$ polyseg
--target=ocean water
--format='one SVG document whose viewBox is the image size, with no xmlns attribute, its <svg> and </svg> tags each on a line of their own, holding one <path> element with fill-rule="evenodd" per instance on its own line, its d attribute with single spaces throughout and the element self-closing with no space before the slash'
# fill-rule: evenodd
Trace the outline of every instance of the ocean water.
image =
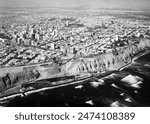
<svg viewBox="0 0 150 124">
<path fill-rule="evenodd" d="M 16 97 L 8 102 L 5 103 L 4 106 L 16 106 L 27 107 L 29 106 L 40 107 L 38 106 L 47 107 L 88 107 L 86 106 L 93 107 L 143 107 L 150 106 L 150 89 L 149 91 L 150 85 L 150 53 L 148 53 L 138 58 L 129 66 L 120 71 L 113 73 L 102 78 L 101 77 L 101 76 L 93 78 L 80 84 L 75 84 L 61 87 L 44 91 L 42 91 L 38 93 L 34 93 L 24 97 Z M 123 81 L 121 80 L 125 77 L 130 80 Z"/>
</svg>

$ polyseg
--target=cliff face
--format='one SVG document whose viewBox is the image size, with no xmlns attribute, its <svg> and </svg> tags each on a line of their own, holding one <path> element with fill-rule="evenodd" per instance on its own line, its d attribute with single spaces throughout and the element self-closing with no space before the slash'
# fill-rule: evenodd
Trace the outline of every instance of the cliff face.
<svg viewBox="0 0 150 124">
<path fill-rule="evenodd" d="M 34 66 L 24 67 L 23 66 L 21 71 L 21 69 L 17 72 L 13 71 L 9 73 L 9 71 L 6 71 L 4 76 L 1 76 L 0 79 L 0 92 L 1 92 L 10 88 L 11 87 L 12 87 L 22 84 L 27 83 L 38 80 L 46 79 L 54 77 L 57 77 L 60 73 L 59 65 L 58 67 L 57 64 L 49 64 L 45 66 Z M 12 69 L 14 69 L 13 66 Z M 19 68 L 20 68 L 22 67 L 18 67 Z M 17 66 L 16 68 L 17 70 Z"/>
<path fill-rule="evenodd" d="M 74 74 L 87 73 L 97 72 L 102 73 L 108 71 L 114 70 L 118 70 L 121 67 L 127 64 L 127 62 L 131 62 L 131 57 L 129 55 L 127 56 L 124 55 L 124 53 L 117 55 L 112 54 L 114 53 L 109 53 L 107 54 L 101 55 L 93 57 L 85 58 L 81 58 L 77 61 L 78 60 L 73 60 L 66 64 L 65 67 L 65 71 L 70 74 Z"/>
<path fill-rule="evenodd" d="M 134 42 L 128 44 L 128 45 L 121 47 L 117 47 L 113 53 L 109 53 L 98 55 L 92 57 L 88 57 L 80 58 L 72 60 L 65 65 L 64 65 L 62 69 L 65 70 L 66 73 L 71 74 L 89 73 L 97 72 L 102 73 L 106 72 L 107 71 L 117 70 L 126 65 L 131 63 L 133 57 L 134 57 L 141 52 L 149 48 L 150 48 L 150 40 L 148 39 L 139 39 L 139 42 L 134 43 Z"/>
<path fill-rule="evenodd" d="M 133 58 L 140 53 L 145 50 L 150 48 L 150 39 L 146 39 L 142 38 L 144 39 L 138 39 L 138 43 L 136 40 L 136 42 L 132 41 L 126 45 L 122 47 L 116 47 L 113 51 L 113 52 L 103 54 L 88 56 L 79 58 L 75 58 L 71 60 L 65 64 L 61 65 L 62 64 L 57 64 L 54 62 L 53 64 L 49 64 L 45 66 L 39 65 L 38 67 L 37 65 L 26 67 L 12 67 L 5 72 L 5 76 L 0 77 L 0 92 L 1 92 L 10 88 L 11 87 L 16 86 L 23 83 L 27 83 L 30 81 L 32 81 L 46 79 L 57 77 L 60 77 L 65 75 L 69 76 L 70 75 L 80 75 L 80 77 L 90 73 L 97 73 L 99 74 L 104 73 L 108 71 L 112 71 L 117 70 L 126 65 L 131 63 Z M 15 71 L 19 68 L 23 68 L 17 72 Z M 9 72 L 9 70 L 15 70 L 13 71 Z"/>
<path fill-rule="evenodd" d="M 13 86 L 24 83 L 34 80 L 39 77 L 40 74 L 36 71 L 32 70 L 28 71 L 30 70 L 23 70 L 22 72 L 14 73 L 9 73 L 11 74 L 7 73 L 6 76 L 0 78 L 0 92 L 6 89 L 8 89 Z"/>
</svg>

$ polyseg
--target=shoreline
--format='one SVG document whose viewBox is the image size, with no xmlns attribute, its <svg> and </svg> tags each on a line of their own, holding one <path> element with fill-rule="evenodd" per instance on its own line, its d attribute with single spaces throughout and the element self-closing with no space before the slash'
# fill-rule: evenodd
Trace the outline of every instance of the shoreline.
<svg viewBox="0 0 150 124">
<path fill-rule="evenodd" d="M 147 54 L 150 53 L 150 49 L 147 50 L 140 53 L 134 57 L 133 56 L 133 60 L 132 58 L 131 60 L 128 64 L 124 66 L 117 70 L 120 71 L 121 71 L 129 66 L 135 62 L 135 60 L 142 56 Z"/>
<path fill-rule="evenodd" d="M 66 86 L 77 84 L 84 83 L 86 81 L 90 80 L 91 77 L 87 77 L 87 78 L 79 80 L 73 81 L 72 80 L 69 84 L 68 82 L 66 83 L 59 84 L 52 86 L 41 88 L 34 90 L 32 90 L 24 92 L 16 93 L 9 96 L 2 97 L 0 98 L 0 102 L 4 100 L 5 100 L 19 96 L 22 97 L 23 96 L 27 96 L 33 93 L 37 93 L 43 91 L 49 90 L 61 87 Z"/>
<path fill-rule="evenodd" d="M 45 91 L 57 88 L 71 85 L 83 83 L 85 81 L 91 80 L 89 79 L 93 76 L 89 76 L 89 77 L 83 79 L 72 81 L 65 83 L 59 84 L 52 86 L 40 88 L 35 90 L 31 90 L 26 92 L 21 92 L 13 94 L 9 96 L 2 97 L 0 98 L 0 102 L 4 101 L 8 99 L 14 98 L 18 96 L 22 97 L 27 96 L 33 93 L 37 93 L 43 91 Z M 147 50 L 142 52 L 137 55 L 132 59 L 131 58 L 131 62 L 117 70 L 117 71 L 121 71 L 125 68 L 126 68 L 132 64 L 133 64 L 135 60 L 144 55 L 149 53 L 150 51 L 150 49 Z"/>
<path fill-rule="evenodd" d="M 92 75 L 89 75 L 86 79 L 82 77 L 79 78 L 80 79 L 74 80 L 73 78 L 72 81 L 68 81 L 67 80 L 65 82 L 60 83 L 58 82 L 58 84 L 54 84 L 53 86 L 49 86 L 47 85 L 47 86 L 43 87 L 40 88 L 40 85 L 39 88 L 36 89 L 35 90 L 33 85 L 33 90 L 29 90 L 27 89 L 27 91 L 22 91 L 17 89 L 15 90 L 14 88 L 14 91 L 12 91 L 12 95 L 11 92 L 10 93 L 11 95 L 9 96 L 9 89 L 5 91 L 3 91 L 2 95 L 4 93 L 4 95 L 1 96 L 0 101 L 4 98 L 4 99 L 7 99 L 7 98 L 17 97 L 15 95 L 17 95 L 18 96 L 19 95 L 19 96 L 22 96 L 22 95 L 24 96 L 24 94 L 32 94 L 32 93 L 36 93 L 36 92 L 44 91 L 49 89 L 54 89 L 54 88 L 63 87 L 63 86 L 68 86 L 68 85 L 77 84 L 85 81 L 84 80 L 89 80 L 90 78 L 92 78 Z M 134 61 L 135 60 L 138 59 L 141 56 L 145 55 L 146 54 L 150 52 L 150 49 L 144 50 L 143 51 L 142 50 L 139 50 L 139 52 L 137 51 L 137 54 L 133 54 L 133 55 L 136 55 L 133 58 L 131 57 L 130 62 L 127 63 L 125 63 L 124 64 L 122 63 L 122 64 L 120 63 L 121 65 L 118 66 L 118 67 L 116 66 L 117 64 L 119 64 L 119 62 L 116 63 L 116 65 L 112 65 L 112 68 L 113 68 L 113 66 L 115 67 L 116 66 L 116 69 L 114 68 L 114 71 L 122 71 L 124 68 L 126 68 L 131 65 Z M 104 55 L 101 55 L 97 57 L 100 58 L 102 57 L 102 59 L 105 59 Z M 111 70 L 107 70 L 105 73 L 109 72 L 109 71 L 111 71 Z M 93 73 L 87 72 L 88 74 L 92 74 Z M 36 81 L 35 82 L 33 82 L 33 84 L 36 84 Z M 109 56 L 107 56 L 107 54 L 105 55 L 106 57 L 109 57 Z M 134 50 L 131 45 L 131 48 Z M 101 61 L 98 61 L 101 64 Z M 93 58 L 93 59 L 97 59 L 97 58 Z M 88 62 L 88 60 L 84 60 Z M 66 70 L 66 72 L 70 70 Z M 113 57 L 115 56 L 112 54 Z M 129 52 L 132 52 L 132 51 L 129 51 Z M 51 82 L 48 82 L 48 83 L 51 83 Z M 122 67 L 121 65 L 123 65 Z M 119 68 L 119 66 L 121 67 Z M 101 75 L 100 73 L 99 75 Z M 20 89 L 22 88 L 20 87 Z M 4 96 L 3 98 L 2 96 Z M 111 54 L 110 57 L 111 57 Z M 120 56 L 118 57 L 119 58 Z M 108 61 L 110 61 L 108 60 Z M 104 62 L 105 63 L 105 61 Z M 32 85 L 31 86 L 32 87 Z M 13 92 L 15 92 L 13 93 Z M 11 97 L 11 96 L 13 96 Z M 128 52 L 128 51 L 127 51 Z M 86 58 L 85 59 L 86 59 Z M 107 60 L 106 60 L 107 61 Z M 44 64 L 44 63 L 43 63 Z M 33 65 L 34 66 L 34 65 Z M 107 65 L 106 65 L 107 66 Z M 15 88 L 15 87 L 14 87 Z M 10 89 L 11 90 L 11 89 Z M 12 90 L 13 90 L 13 89 Z M 16 90 L 17 90 L 17 91 Z M 8 91 L 8 92 L 7 92 Z M 18 95 L 17 95 L 18 94 Z"/>
</svg>

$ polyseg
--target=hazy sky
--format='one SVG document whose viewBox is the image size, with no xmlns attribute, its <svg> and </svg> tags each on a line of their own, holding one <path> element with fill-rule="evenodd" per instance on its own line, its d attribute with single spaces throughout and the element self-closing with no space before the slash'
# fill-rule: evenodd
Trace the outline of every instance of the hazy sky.
<svg viewBox="0 0 150 124">
<path fill-rule="evenodd" d="M 0 0 L 0 6 L 7 7 L 80 7 L 85 6 L 89 7 L 102 8 L 120 8 L 137 9 L 149 9 L 150 7 L 150 0 Z"/>
</svg>

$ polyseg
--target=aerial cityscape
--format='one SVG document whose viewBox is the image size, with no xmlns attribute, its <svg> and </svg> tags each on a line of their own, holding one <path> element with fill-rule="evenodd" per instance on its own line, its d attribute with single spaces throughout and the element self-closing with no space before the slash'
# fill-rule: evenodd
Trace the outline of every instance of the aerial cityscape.
<svg viewBox="0 0 150 124">
<path fill-rule="evenodd" d="M 150 11 L 141 9 L 112 9 L 81 7 L 68 8 L 48 7 L 39 8 L 33 7 L 16 8 L 7 7 L 0 10 L 0 106 L 77 106 L 122 107 L 137 107 L 150 106 L 150 93 L 149 89 L 150 71 Z"/>
</svg>

